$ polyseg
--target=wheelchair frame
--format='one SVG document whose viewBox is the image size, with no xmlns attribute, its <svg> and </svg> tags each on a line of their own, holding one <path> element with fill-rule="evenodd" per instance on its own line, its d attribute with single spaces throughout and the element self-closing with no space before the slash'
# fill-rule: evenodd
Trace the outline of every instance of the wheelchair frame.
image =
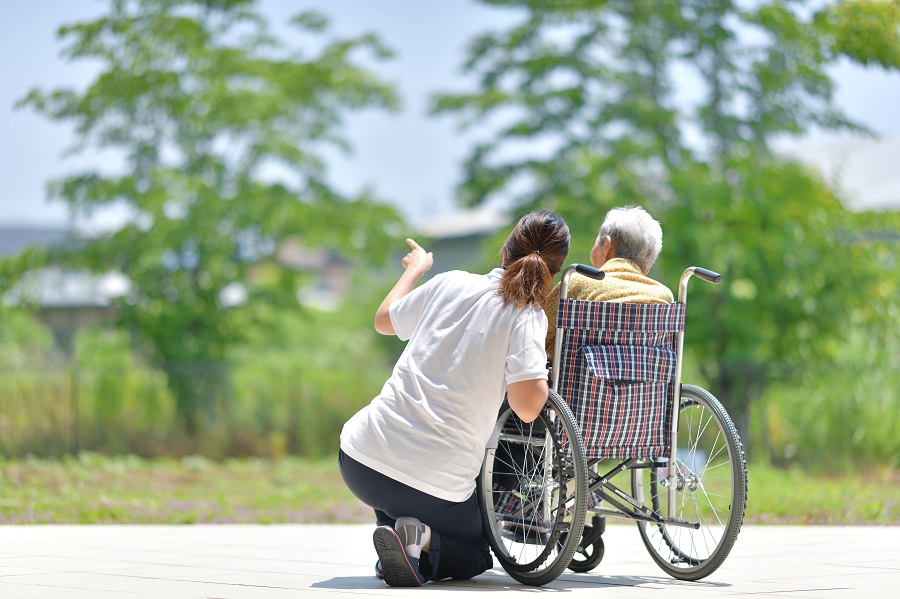
<svg viewBox="0 0 900 599">
<path fill-rule="evenodd" d="M 742 523 L 746 502 L 746 463 L 741 442 L 734 426 L 722 405 L 706 390 L 682 383 L 684 325 L 675 336 L 675 370 L 672 382 L 670 446 L 667 458 L 624 458 L 608 472 L 599 473 L 597 466 L 604 458 L 585 459 L 584 439 L 567 402 L 558 395 L 565 329 L 558 330 L 554 349 L 551 393 L 539 428 L 523 429 L 506 405 L 489 445 L 479 481 L 479 495 L 489 541 L 503 568 L 521 583 L 535 585 L 546 584 L 568 568 L 577 572 L 588 572 L 602 561 L 604 550 L 602 535 L 607 515 L 636 521 L 642 538 L 653 559 L 664 571 L 681 580 L 697 580 L 708 576 L 720 566 L 733 545 Z M 730 466 L 731 494 L 724 526 L 716 507 L 711 502 L 712 515 L 725 530 L 709 551 L 710 539 L 703 538 L 706 554 L 691 535 L 689 544 L 684 546 L 675 528 L 699 530 L 705 524 L 713 530 L 698 507 L 695 520 L 672 517 L 685 509 L 685 503 L 679 504 L 679 492 L 707 491 L 702 487 L 707 465 L 699 469 L 678 460 L 679 420 L 682 412 L 693 415 L 697 409 L 705 420 L 694 441 L 694 450 L 707 429 L 716 433 L 716 446 L 721 437 L 727 460 L 713 467 Z M 509 518 L 509 507 L 502 518 L 495 513 L 501 493 L 492 482 L 502 470 L 516 470 L 519 478 L 544 479 L 542 519 L 535 518 L 536 509 L 520 509 L 517 520 Z M 503 439 L 524 443 L 525 452 L 540 447 L 544 463 L 536 476 L 518 470 L 511 456 L 502 460 L 496 456 L 502 449 Z M 518 544 L 539 546 L 533 555 L 524 560 L 495 529 L 510 528 L 510 521 L 517 521 L 521 529 L 546 529 L 549 523 L 554 528 L 539 538 L 519 532 Z M 715 284 L 722 283 L 721 275 L 700 267 L 689 267 L 680 277 L 677 303 L 686 305 L 688 280 L 694 276 Z M 575 272 L 600 280 L 605 273 L 586 265 L 574 264 L 564 271 L 560 286 L 560 306 L 567 296 L 569 278 Z M 632 495 L 611 483 L 611 478 L 631 470 Z M 565 438 L 571 441 L 568 458 L 559 447 Z M 650 506 L 645 505 L 644 488 L 649 475 Z M 502 435 L 512 424 L 520 428 L 515 435 Z M 589 511 L 596 514 L 585 527 L 585 514 Z M 576 553 L 587 557 L 583 562 L 576 558 Z M 659 487 L 665 488 L 664 502 Z"/>
</svg>

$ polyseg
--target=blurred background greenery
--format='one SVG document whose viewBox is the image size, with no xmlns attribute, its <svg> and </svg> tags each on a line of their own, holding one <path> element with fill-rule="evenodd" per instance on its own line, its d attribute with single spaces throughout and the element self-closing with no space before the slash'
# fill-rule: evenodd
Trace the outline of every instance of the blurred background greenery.
<svg viewBox="0 0 900 599">
<path fill-rule="evenodd" d="M 326 152 L 347 145 L 344 118 L 360 110 L 400 110 L 395 83 L 378 75 L 392 42 L 372 35 L 338 39 L 321 11 L 300 14 L 287 37 L 275 34 L 253 0 L 111 0 L 102 18 L 63 26 L 58 33 L 67 61 L 100 64 L 98 75 L 85 87 L 23 90 L 20 107 L 74 129 L 82 154 L 113 150 L 124 157 L 124 170 L 112 174 L 101 165 L 50 182 L 48 194 L 81 220 L 110 205 L 124 207 L 130 219 L 118 230 L 34 245 L 0 261 L 0 290 L 7 296 L 0 315 L 0 455 L 53 457 L 101 454 L 153 457 L 326 457 L 335 454 L 342 422 L 378 393 L 403 345 L 374 333 L 371 315 L 398 272 L 403 237 L 414 234 L 433 245 L 441 268 L 490 269 L 509 225 L 525 210 L 541 206 L 563 214 L 574 232 L 570 262 L 585 262 L 597 228 L 609 207 L 632 203 L 644 205 L 663 225 L 666 245 L 652 275 L 674 289 L 685 266 L 703 265 L 725 275 L 721 288 L 692 283 L 688 313 L 685 380 L 705 386 L 722 400 L 741 430 L 751 462 L 767 468 L 799 467 L 814 472 L 863 471 L 895 485 L 900 464 L 900 210 L 850 211 L 838 188 L 773 148 L 779 140 L 818 129 L 873 133 L 836 106 L 830 68 L 840 62 L 900 71 L 900 3 L 889 1 L 818 2 L 677 0 L 483 0 L 512 14 L 509 27 L 473 38 L 459 60 L 473 85 L 468 90 L 434 90 L 430 112 L 478 134 L 460 174 L 459 208 L 500 207 L 501 218 L 471 234 L 415 229 L 382 197 L 341 192 L 328 182 Z M 60 331 L 39 298 L 50 273 L 116 274 L 124 283 L 95 322 Z"/>
</svg>

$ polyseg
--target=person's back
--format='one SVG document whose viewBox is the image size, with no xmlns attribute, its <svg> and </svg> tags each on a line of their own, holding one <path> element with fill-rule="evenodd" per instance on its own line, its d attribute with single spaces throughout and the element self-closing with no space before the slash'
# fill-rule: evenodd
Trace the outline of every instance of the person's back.
<svg viewBox="0 0 900 599">
<path fill-rule="evenodd" d="M 662 227 L 642 207 L 628 206 L 623 208 L 614 208 L 607 213 L 590 254 L 590 261 L 593 266 L 604 271 L 605 277 L 600 281 L 576 274 L 570 278 L 567 293 L 567 298 L 596 301 L 610 301 L 628 303 L 670 303 L 674 301 L 673 293 L 664 285 L 647 276 L 662 248 Z M 548 319 L 548 330 L 546 345 L 548 353 L 552 351 L 556 332 L 556 321 L 559 299 L 558 283 L 542 303 Z"/>
<path fill-rule="evenodd" d="M 411 295 L 409 301 L 397 305 L 391 314 L 397 336 L 409 342 L 380 394 L 346 426 L 342 444 L 349 456 L 371 467 L 390 472 L 395 479 L 436 496 L 453 501 L 462 501 L 471 495 L 480 462 L 472 460 L 471 455 L 481 455 L 507 383 L 544 376 L 546 372 L 539 360 L 533 362 L 541 367 L 510 373 L 508 362 L 512 359 L 527 363 L 525 352 L 538 350 L 527 341 L 543 333 L 545 318 L 538 307 L 519 308 L 496 293 L 504 270 L 497 268 L 484 276 L 454 270 L 434 277 L 424 293 Z M 423 468 L 421 464 L 440 464 L 440 468 Z M 460 452 L 462 446 L 472 451 Z"/>
</svg>

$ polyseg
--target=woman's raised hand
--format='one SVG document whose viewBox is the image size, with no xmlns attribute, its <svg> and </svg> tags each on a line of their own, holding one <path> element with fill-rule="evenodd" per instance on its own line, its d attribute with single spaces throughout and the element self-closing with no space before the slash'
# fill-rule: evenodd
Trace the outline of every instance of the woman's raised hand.
<svg viewBox="0 0 900 599">
<path fill-rule="evenodd" d="M 390 316 L 390 307 L 393 303 L 409 294 L 414 289 L 419 278 L 433 266 L 433 256 L 432 252 L 427 252 L 412 239 L 408 238 L 407 242 L 411 250 L 402 260 L 402 264 L 405 270 L 391 290 L 384 299 L 376 312 L 375 319 L 375 328 L 379 333 L 389 335 L 396 334 Z"/>
<path fill-rule="evenodd" d="M 427 252 L 412 239 L 407 237 L 407 244 L 411 247 L 411 251 L 402 259 L 402 265 L 407 271 L 416 272 L 420 275 L 423 274 L 431 268 L 433 264 L 433 252 Z"/>
</svg>

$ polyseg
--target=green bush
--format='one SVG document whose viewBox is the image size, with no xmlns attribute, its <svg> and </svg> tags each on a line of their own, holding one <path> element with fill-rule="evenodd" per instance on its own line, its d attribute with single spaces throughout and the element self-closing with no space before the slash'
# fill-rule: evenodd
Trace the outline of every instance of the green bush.
<svg viewBox="0 0 900 599">
<path fill-rule="evenodd" d="M 30 452 L 56 454 L 70 450 L 72 446 L 69 437 L 60 437 L 59 430 L 71 427 L 75 406 L 71 398 L 72 381 L 61 355 L 55 350 L 53 337 L 49 329 L 35 319 L 24 309 L 11 308 L 0 304 L 0 454 L 5 455 L 23 455 Z"/>
<path fill-rule="evenodd" d="M 230 456 L 327 456 L 337 451 L 342 423 L 379 392 L 403 343 L 374 333 L 371 324 L 374 300 L 348 305 L 335 312 L 289 310 L 271 317 L 276 327 L 249 331 L 247 345 L 229 355 L 228 392 L 218 411 L 207 415 L 199 435 L 191 438 L 180 427 L 166 376 L 134 351 L 126 333 L 114 330 L 84 330 L 74 337 L 72 360 L 61 360 L 48 331 L 21 312 L 8 317 L 0 331 L 0 454 L 9 456 L 70 454 L 85 450 L 113 454 L 131 453 L 144 456 L 175 456 L 200 454 L 215 458 Z M 900 467 L 900 423 L 895 415 L 900 412 L 900 363 L 900 339 L 888 336 L 876 345 L 862 329 L 848 335 L 834 363 L 798 364 L 791 379 L 772 385 L 754 408 L 750 439 L 745 439 L 751 460 L 781 466 L 798 465 L 823 470 L 865 467 L 895 469 Z M 697 369 L 698 360 L 688 352 L 684 367 L 684 382 L 706 384 Z M 185 364 L 186 371 L 201 373 L 204 364 Z"/>
<path fill-rule="evenodd" d="M 0 327 L 0 368 L 7 370 L 14 369 L 27 369 L 36 360 L 43 361 L 54 353 L 54 341 L 53 336 L 49 328 L 39 322 L 25 310 L 7 307 L 0 303 L 0 319 L 3 323 Z"/>
<path fill-rule="evenodd" d="M 232 426 L 247 433 L 243 436 L 258 445 L 250 452 L 234 452 L 278 457 L 286 453 L 315 457 L 333 453 L 338 449 L 340 428 L 347 419 L 376 395 L 390 373 L 392 353 L 380 343 L 371 325 L 369 313 L 356 306 L 349 306 L 343 310 L 333 313 L 324 312 L 286 313 L 279 320 L 279 333 L 273 337 L 262 335 L 235 356 L 232 380 L 235 399 L 232 414 Z M 360 322 L 365 311 L 366 323 Z"/>
<path fill-rule="evenodd" d="M 75 336 L 73 366 L 77 379 L 76 393 L 79 406 L 79 448 L 112 453 L 134 452 L 143 455 L 156 455 L 164 452 L 167 440 L 172 436 L 175 403 L 166 386 L 165 376 L 159 371 L 148 367 L 135 357 L 128 335 L 122 331 L 107 329 L 86 329 Z"/>
<path fill-rule="evenodd" d="M 792 380 L 773 386 L 766 395 L 758 413 L 755 430 L 757 444 L 768 448 L 775 464 L 797 463 L 818 469 L 849 468 L 864 465 L 875 467 L 885 465 L 891 468 L 900 467 L 900 448 L 896 441 L 900 436 L 900 396 L 897 392 L 900 387 L 900 341 L 893 339 L 876 346 L 862 330 L 848 335 L 835 363 L 807 364 Z"/>
<path fill-rule="evenodd" d="M 48 330 L 20 311 L 0 328 L 0 453 L 9 456 L 70 454 L 85 450 L 111 454 L 131 453 L 144 456 L 201 454 L 217 458 L 233 455 L 280 456 L 288 455 L 321 456 L 336 452 L 343 423 L 378 392 L 390 371 L 395 345 L 378 338 L 370 323 L 374 307 L 352 304 L 337 312 L 287 311 L 271 317 L 276 326 L 249 332 L 247 345 L 230 356 L 226 396 L 204 415 L 199 435 L 186 435 L 176 415 L 176 402 L 167 383 L 166 374 L 136 353 L 126 332 L 109 328 L 85 329 L 74 335 L 72 356 L 67 358 L 53 348 L 53 340 Z M 189 376 L 209 376 L 208 364 L 190 363 L 182 365 Z"/>
</svg>

